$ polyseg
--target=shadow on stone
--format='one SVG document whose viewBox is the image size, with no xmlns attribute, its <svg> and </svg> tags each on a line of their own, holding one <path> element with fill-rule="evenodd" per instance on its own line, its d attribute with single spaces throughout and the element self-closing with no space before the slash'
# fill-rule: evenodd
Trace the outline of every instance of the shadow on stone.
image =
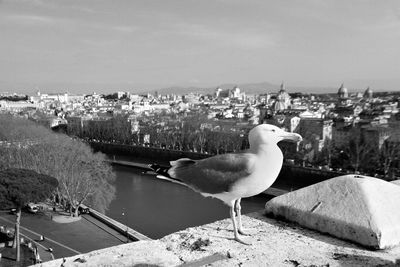
<svg viewBox="0 0 400 267">
<path fill-rule="evenodd" d="M 136 264 L 132 266 L 134 267 L 160 267 L 160 265 L 151 264 L 139 263 L 141 264 Z"/>
<path fill-rule="evenodd" d="M 272 216 L 269 214 L 258 212 L 247 214 L 247 216 L 257 219 L 263 222 L 266 222 L 279 228 L 283 228 L 294 233 L 295 234 L 300 236 L 303 235 L 309 238 L 316 240 L 336 246 L 339 245 L 343 247 L 354 248 L 358 248 L 365 249 L 365 248 L 356 243 L 349 241 L 345 241 L 333 236 L 328 233 L 322 233 L 312 229 L 306 228 L 301 226 L 297 223 L 291 222 L 284 218 Z"/>
<path fill-rule="evenodd" d="M 375 257 L 366 256 L 362 255 L 356 255 L 344 253 L 334 253 L 332 256 L 333 259 L 337 261 L 340 265 L 341 266 L 394 266 L 400 266 L 400 262 L 398 259 L 396 262 L 392 262 L 387 260 Z"/>
</svg>

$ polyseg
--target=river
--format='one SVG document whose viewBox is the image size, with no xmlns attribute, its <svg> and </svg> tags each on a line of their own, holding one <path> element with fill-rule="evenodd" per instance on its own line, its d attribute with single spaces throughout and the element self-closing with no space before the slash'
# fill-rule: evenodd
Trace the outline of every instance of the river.
<svg viewBox="0 0 400 267">
<path fill-rule="evenodd" d="M 154 175 L 147 174 L 143 174 L 142 171 L 134 168 L 121 166 L 113 166 L 116 176 L 116 196 L 105 214 L 154 239 L 160 238 L 171 233 L 187 228 L 208 223 L 229 217 L 229 208 L 219 200 L 210 198 L 206 198 L 188 188 L 181 185 L 157 179 Z M 270 198 L 266 196 L 256 196 L 242 200 L 242 212 L 243 214 L 263 209 L 265 203 Z"/>
</svg>

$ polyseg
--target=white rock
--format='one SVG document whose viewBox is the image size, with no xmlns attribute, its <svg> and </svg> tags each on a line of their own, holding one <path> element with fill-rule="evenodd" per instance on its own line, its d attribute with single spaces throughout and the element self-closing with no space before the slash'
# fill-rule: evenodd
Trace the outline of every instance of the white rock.
<svg viewBox="0 0 400 267">
<path fill-rule="evenodd" d="M 345 175 L 328 180 L 277 197 L 266 203 L 266 213 L 278 217 L 282 217 L 290 221 L 296 222 L 303 226 L 344 239 L 350 240 L 365 246 L 377 249 L 383 249 L 395 246 L 400 244 L 400 186 L 375 178 L 357 175 Z"/>
<path fill-rule="evenodd" d="M 400 178 L 399 180 L 394 180 L 390 182 L 397 185 L 400 185 Z"/>
</svg>

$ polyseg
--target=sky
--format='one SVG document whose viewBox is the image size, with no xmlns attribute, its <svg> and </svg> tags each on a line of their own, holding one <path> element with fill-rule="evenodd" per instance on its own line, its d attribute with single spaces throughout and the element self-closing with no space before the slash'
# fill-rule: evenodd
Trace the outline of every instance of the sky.
<svg viewBox="0 0 400 267">
<path fill-rule="evenodd" d="M 288 91 L 291 86 L 314 86 L 339 87 L 342 82 L 349 88 L 365 88 L 369 86 L 376 90 L 400 90 L 400 0 L 363 0 L 151 0 L 0 0 L 0 91 L 31 91 L 41 89 L 65 91 L 106 90 L 127 89 L 131 91 L 172 86 L 214 87 L 224 83 L 248 83 L 267 82 L 279 84 L 284 80 Z"/>
</svg>

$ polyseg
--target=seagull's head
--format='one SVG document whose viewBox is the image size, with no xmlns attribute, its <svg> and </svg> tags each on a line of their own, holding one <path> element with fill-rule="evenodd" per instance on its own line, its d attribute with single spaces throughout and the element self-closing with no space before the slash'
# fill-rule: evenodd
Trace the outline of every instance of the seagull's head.
<svg viewBox="0 0 400 267">
<path fill-rule="evenodd" d="M 283 140 L 287 140 L 295 142 L 299 142 L 302 141 L 302 137 L 296 133 L 287 132 L 274 125 L 266 124 L 262 124 L 253 128 L 249 133 L 249 138 L 250 146 L 256 146 L 262 144 L 276 144 Z"/>
</svg>

